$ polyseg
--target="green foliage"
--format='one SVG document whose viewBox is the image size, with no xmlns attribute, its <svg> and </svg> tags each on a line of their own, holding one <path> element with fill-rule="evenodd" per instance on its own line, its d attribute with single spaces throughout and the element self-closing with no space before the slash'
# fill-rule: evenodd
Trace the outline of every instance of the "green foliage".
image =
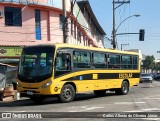
<svg viewBox="0 0 160 121">
<path fill-rule="evenodd" d="M 143 61 L 142 59 L 143 65 L 142 67 L 148 69 L 154 69 L 155 67 L 155 62 L 154 61 L 155 59 L 153 55 L 151 56 L 148 55 L 148 57 L 147 55 Z"/>
<path fill-rule="evenodd" d="M 160 62 L 159 62 L 155 64 L 155 68 L 153 68 L 157 71 L 160 71 Z"/>
</svg>

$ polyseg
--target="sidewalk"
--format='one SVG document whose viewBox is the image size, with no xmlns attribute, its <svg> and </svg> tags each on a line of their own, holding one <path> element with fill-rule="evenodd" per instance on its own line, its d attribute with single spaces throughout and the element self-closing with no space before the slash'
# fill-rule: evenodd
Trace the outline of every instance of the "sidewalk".
<svg viewBox="0 0 160 121">
<path fill-rule="evenodd" d="M 7 99 L 4 101 L 0 101 L 0 103 L 10 103 L 18 101 L 30 99 L 27 97 L 21 97 L 17 100 L 14 99 L 14 96 L 11 101 L 9 98 L 7 101 Z"/>
</svg>

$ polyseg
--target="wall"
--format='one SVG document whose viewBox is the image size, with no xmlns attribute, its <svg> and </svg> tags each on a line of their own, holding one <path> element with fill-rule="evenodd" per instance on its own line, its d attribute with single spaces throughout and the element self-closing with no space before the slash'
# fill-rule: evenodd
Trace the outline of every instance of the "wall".
<svg viewBox="0 0 160 121">
<path fill-rule="evenodd" d="M 31 41 L 31 40 L 33 41 L 35 37 L 35 27 L 34 29 L 35 23 L 34 14 L 34 10 L 25 6 L 26 7 L 22 7 L 22 27 L 10 26 L 5 26 L 5 18 L 0 19 L 0 29 L 1 27 L 0 34 L 0 42 L 4 41 L 5 42 L 16 42 Z M 4 7 L 0 5 L 0 10 L 3 11 L 4 11 Z M 7 6 L 9 6 L 8 4 Z"/>
<path fill-rule="evenodd" d="M 54 10 L 48 10 L 43 7 L 45 7 L 49 6 L 55 8 L 62 9 L 62 0 L 5 0 L 3 1 L 10 2 L 12 3 L 10 5 L 15 2 L 17 4 L 21 3 L 22 6 L 23 4 L 22 11 L 22 17 L 23 23 L 22 27 L 5 26 L 4 23 L 4 18 L 0 19 L 0 28 L 1 28 L 0 32 L 1 38 L 0 37 L 0 42 L 3 42 L 3 45 L 23 45 L 25 44 L 30 45 L 34 42 L 41 44 L 49 42 L 54 43 L 62 43 L 63 41 L 63 33 L 59 25 L 59 13 Z M 79 7 L 76 2 L 74 9 L 74 13 L 73 13 L 78 22 L 82 25 L 82 29 L 84 26 L 85 28 L 84 29 L 87 34 L 88 37 L 93 40 L 93 44 L 98 46 L 99 47 L 103 47 L 102 42 L 101 40 L 97 40 L 96 37 L 91 36 L 91 32 L 85 29 L 86 28 L 90 29 L 88 24 L 79 8 Z M 34 10 L 37 7 L 42 10 L 41 13 L 41 39 L 43 40 L 36 40 L 35 37 L 35 15 Z M 71 38 L 72 40 L 69 40 L 69 43 L 73 43 L 70 41 L 79 45 L 86 45 L 82 38 L 81 43 L 76 41 L 76 43 L 74 38 L 72 39 L 72 37 L 70 33 L 68 33 L 69 39 Z M 71 7 L 70 0 L 66 0 L 66 9 L 69 13 Z M 4 9 L 3 5 L 0 5 L 0 10 L 4 11 Z M 34 7 L 30 7 L 30 5 L 35 5 L 35 8 Z M 70 22 L 69 24 L 69 30 L 70 28 Z"/>
<path fill-rule="evenodd" d="M 38 42 L 42 43 L 51 42 L 55 43 L 59 42 L 63 42 L 63 38 L 62 36 L 63 34 L 61 28 L 60 30 L 59 21 L 59 13 L 56 12 L 52 10 L 53 11 L 46 10 L 39 8 L 36 9 L 41 10 L 41 40 L 36 40 L 35 35 L 35 8 L 28 6 L 21 6 L 22 8 L 22 26 L 17 26 L 19 27 L 13 26 L 5 26 L 5 21 L 4 17 L 0 19 L 0 29 L 1 27 L 0 34 L 0 42 L 3 42 L 4 45 L 22 45 L 29 44 L 34 42 Z M 0 10 L 4 12 L 4 8 L 1 4 L 0 6 Z M 8 4 L 7 6 L 9 6 Z"/>
</svg>

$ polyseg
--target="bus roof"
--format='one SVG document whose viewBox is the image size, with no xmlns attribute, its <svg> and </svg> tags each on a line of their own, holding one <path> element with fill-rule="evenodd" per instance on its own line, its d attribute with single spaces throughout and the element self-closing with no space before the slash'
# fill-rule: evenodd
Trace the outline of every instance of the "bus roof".
<svg viewBox="0 0 160 121">
<path fill-rule="evenodd" d="M 137 52 L 125 51 L 110 49 L 104 48 L 100 48 L 85 46 L 71 44 L 61 43 L 55 43 L 53 44 L 47 44 L 33 45 L 34 46 L 55 46 L 57 48 L 71 48 L 80 49 L 89 50 L 102 52 L 106 52 L 117 53 L 128 54 L 139 55 L 139 53 Z M 31 46 L 26 46 L 29 47 Z"/>
</svg>

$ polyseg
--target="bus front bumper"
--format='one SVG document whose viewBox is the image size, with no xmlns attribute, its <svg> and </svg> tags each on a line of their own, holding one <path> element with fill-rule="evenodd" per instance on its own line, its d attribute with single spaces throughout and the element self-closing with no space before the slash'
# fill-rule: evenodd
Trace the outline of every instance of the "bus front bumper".
<svg viewBox="0 0 160 121">
<path fill-rule="evenodd" d="M 23 94 L 26 94 L 30 96 L 35 95 L 52 95 L 59 94 L 60 92 L 60 88 L 54 86 L 51 82 L 50 80 L 49 82 L 48 82 L 41 84 L 35 83 L 37 84 L 33 83 L 18 83 L 17 87 L 17 91 Z"/>
</svg>

